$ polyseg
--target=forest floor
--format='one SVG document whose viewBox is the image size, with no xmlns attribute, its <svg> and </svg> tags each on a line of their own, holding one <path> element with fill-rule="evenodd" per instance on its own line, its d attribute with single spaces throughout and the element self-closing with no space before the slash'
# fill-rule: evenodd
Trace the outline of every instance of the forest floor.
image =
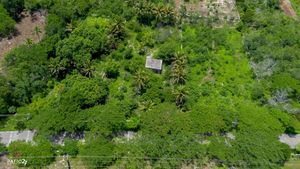
<svg viewBox="0 0 300 169">
<path fill-rule="evenodd" d="M 22 20 L 18 23 L 16 25 L 16 35 L 6 38 L 0 39 L 0 61 L 2 60 L 5 55 L 6 54 L 12 49 L 26 43 L 27 39 L 31 39 L 33 43 L 35 43 L 39 42 L 43 35 L 46 22 L 45 16 L 44 12 L 36 12 L 31 15 L 27 13 L 22 14 L 24 15 L 24 16 Z M 41 31 L 40 35 L 38 35 L 34 34 L 34 31 L 37 26 Z"/>
</svg>

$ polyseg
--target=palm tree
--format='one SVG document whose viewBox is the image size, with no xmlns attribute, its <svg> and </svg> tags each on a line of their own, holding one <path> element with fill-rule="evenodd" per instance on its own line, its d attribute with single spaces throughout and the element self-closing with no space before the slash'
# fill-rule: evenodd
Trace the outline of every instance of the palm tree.
<svg viewBox="0 0 300 169">
<path fill-rule="evenodd" d="M 172 83 L 175 84 L 184 84 L 186 81 L 186 76 L 187 74 L 186 69 L 185 69 L 181 67 L 177 66 L 172 68 L 172 73 L 171 75 L 172 79 Z"/>
<path fill-rule="evenodd" d="M 26 42 L 26 45 L 30 47 L 32 44 L 33 46 L 33 40 L 29 38 L 27 38 L 25 44 Z"/>
<path fill-rule="evenodd" d="M 136 89 L 137 94 L 139 94 L 145 89 L 147 81 L 148 81 L 148 78 L 146 74 L 143 70 L 138 70 L 134 76 L 134 85 Z"/>
<path fill-rule="evenodd" d="M 120 19 L 116 20 L 114 24 L 112 26 L 110 31 L 110 35 L 113 37 L 118 37 L 119 39 L 123 39 L 125 34 L 125 26 L 124 22 Z"/>
<path fill-rule="evenodd" d="M 180 107 L 184 107 L 183 106 L 188 96 L 188 92 L 184 86 L 182 85 L 180 85 L 180 86 L 176 88 L 173 92 L 174 95 L 176 100 L 176 105 Z"/>
<path fill-rule="evenodd" d="M 152 109 L 155 105 L 155 103 L 154 103 L 150 100 L 148 101 L 140 102 L 139 101 L 137 110 L 140 112 L 144 112 Z"/>
<path fill-rule="evenodd" d="M 82 69 L 80 71 L 84 76 L 89 77 L 89 78 L 93 76 L 93 72 L 95 68 L 94 67 L 93 65 L 92 67 L 92 63 L 89 59 L 84 65 Z"/>
<path fill-rule="evenodd" d="M 186 65 L 188 60 L 187 61 L 187 56 L 182 53 L 176 53 L 174 57 L 174 60 L 177 64 L 182 65 Z"/>
<path fill-rule="evenodd" d="M 41 40 L 40 37 L 41 32 L 42 33 L 41 29 L 37 26 L 36 26 L 33 31 L 33 34 L 37 36 L 39 41 Z"/>
<path fill-rule="evenodd" d="M 51 76 L 58 78 L 60 78 L 58 77 L 62 74 L 61 73 L 66 71 L 66 67 L 65 66 L 59 59 L 60 58 L 51 58 L 50 61 L 49 68 Z"/>
<path fill-rule="evenodd" d="M 66 28 L 66 32 L 70 32 L 69 33 L 73 31 L 74 30 L 74 26 L 72 22 L 72 21 L 69 23 L 67 23 Z"/>
<path fill-rule="evenodd" d="M 163 6 L 157 5 L 159 6 L 155 6 L 152 8 L 152 12 L 155 17 L 156 21 L 157 24 L 159 20 L 160 21 L 164 16 L 163 10 Z"/>
<path fill-rule="evenodd" d="M 176 53 L 174 59 L 173 63 L 172 64 L 172 74 L 171 72 L 172 82 L 174 84 L 184 84 L 186 80 L 187 71 L 186 70 L 187 58 L 184 54 L 180 53 Z"/>
</svg>

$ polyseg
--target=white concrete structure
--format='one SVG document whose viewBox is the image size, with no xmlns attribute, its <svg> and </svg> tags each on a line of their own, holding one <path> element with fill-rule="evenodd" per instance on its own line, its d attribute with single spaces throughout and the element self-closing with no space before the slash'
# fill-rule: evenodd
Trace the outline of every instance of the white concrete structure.
<svg viewBox="0 0 300 169">
<path fill-rule="evenodd" d="M 153 70 L 159 73 L 162 71 L 162 65 L 163 61 L 161 60 L 152 58 L 152 56 L 150 55 L 148 56 L 147 57 L 145 67 Z"/>
<path fill-rule="evenodd" d="M 5 145 L 8 146 L 11 142 L 18 141 L 24 141 L 28 142 L 32 141 L 35 134 L 35 131 L 2 131 L 4 132 L 0 132 L 0 142 Z"/>
</svg>

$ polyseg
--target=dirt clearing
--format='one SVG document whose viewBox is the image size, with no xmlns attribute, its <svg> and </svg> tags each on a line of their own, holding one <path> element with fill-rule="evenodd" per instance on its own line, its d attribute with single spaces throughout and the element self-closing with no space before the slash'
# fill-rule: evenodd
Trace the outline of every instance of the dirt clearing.
<svg viewBox="0 0 300 169">
<path fill-rule="evenodd" d="M 280 7 L 284 12 L 287 16 L 290 16 L 296 19 L 297 19 L 297 15 L 291 4 L 290 0 L 280 0 Z"/>
<path fill-rule="evenodd" d="M 8 38 L 3 38 L 0 42 L 0 61 L 2 60 L 5 55 L 6 54 L 12 49 L 16 47 L 26 43 L 30 38 L 34 44 L 35 43 L 39 42 L 42 37 L 44 34 L 44 30 L 46 21 L 45 16 L 45 12 L 41 11 L 43 12 L 35 12 L 34 14 L 30 15 L 26 13 L 24 17 L 20 22 L 16 24 L 17 35 L 16 36 L 12 36 Z"/>
</svg>

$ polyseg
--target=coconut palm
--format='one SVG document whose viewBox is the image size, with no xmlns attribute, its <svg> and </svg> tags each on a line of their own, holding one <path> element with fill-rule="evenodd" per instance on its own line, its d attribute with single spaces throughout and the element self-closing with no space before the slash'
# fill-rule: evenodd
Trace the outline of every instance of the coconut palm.
<svg viewBox="0 0 300 169">
<path fill-rule="evenodd" d="M 186 70 L 180 67 L 175 67 L 177 68 L 173 68 L 171 76 L 172 76 L 172 83 L 175 84 L 184 84 L 186 81 L 186 77 L 187 73 Z"/>
<path fill-rule="evenodd" d="M 58 58 L 51 58 L 49 63 L 49 67 L 48 65 L 50 72 L 51 76 L 58 78 L 62 77 L 66 74 L 67 70 L 67 64 L 68 66 L 67 60 L 61 60 Z"/>
<path fill-rule="evenodd" d="M 139 94 L 145 89 L 147 81 L 148 81 L 148 78 L 146 74 L 143 70 L 138 70 L 134 76 L 134 85 L 136 89 L 137 94 Z"/>
<path fill-rule="evenodd" d="M 138 105 L 138 109 L 137 107 L 138 112 L 144 112 L 152 109 L 155 105 L 155 103 L 150 100 L 149 101 L 139 102 Z"/>
<path fill-rule="evenodd" d="M 83 75 L 87 77 L 92 77 L 93 75 L 94 70 L 95 70 L 94 66 L 93 66 L 91 61 L 89 59 L 84 65 L 82 69 L 80 71 L 82 74 Z"/>
<path fill-rule="evenodd" d="M 33 45 L 33 40 L 29 38 L 27 38 L 25 43 L 26 43 L 27 46 L 29 46 Z"/>
<path fill-rule="evenodd" d="M 176 88 L 173 92 L 174 96 L 175 96 L 176 104 L 177 106 L 182 107 L 183 107 L 184 104 L 188 96 L 188 92 L 184 86 L 182 85 L 180 85 L 180 86 Z"/>
<path fill-rule="evenodd" d="M 41 40 L 40 37 L 41 32 L 42 33 L 41 29 L 37 26 L 36 26 L 33 31 L 33 34 L 37 36 L 39 41 Z"/>
<path fill-rule="evenodd" d="M 187 56 L 182 53 L 175 53 L 175 55 L 173 59 L 175 63 L 176 61 L 176 64 L 182 65 L 186 65 L 188 60 L 187 61 Z"/>
<path fill-rule="evenodd" d="M 184 84 L 186 80 L 187 72 L 186 70 L 187 58 L 184 54 L 180 53 L 176 53 L 174 59 L 173 63 L 172 64 L 172 74 L 171 72 L 172 82 L 174 84 Z"/>
<path fill-rule="evenodd" d="M 118 20 L 116 20 L 114 24 L 111 26 L 110 35 L 113 37 L 118 37 L 119 39 L 123 39 L 125 34 L 124 31 L 125 33 L 125 26 L 124 22 L 120 19 Z"/>
<path fill-rule="evenodd" d="M 158 6 L 154 6 L 152 9 L 152 12 L 156 19 L 156 23 L 157 22 L 163 18 L 164 16 L 164 9 L 163 11 L 164 7 L 160 5 L 156 5 Z"/>
<path fill-rule="evenodd" d="M 69 23 L 67 23 L 66 28 L 66 32 L 70 32 L 69 33 L 73 31 L 75 28 L 72 22 L 72 21 Z"/>
</svg>

